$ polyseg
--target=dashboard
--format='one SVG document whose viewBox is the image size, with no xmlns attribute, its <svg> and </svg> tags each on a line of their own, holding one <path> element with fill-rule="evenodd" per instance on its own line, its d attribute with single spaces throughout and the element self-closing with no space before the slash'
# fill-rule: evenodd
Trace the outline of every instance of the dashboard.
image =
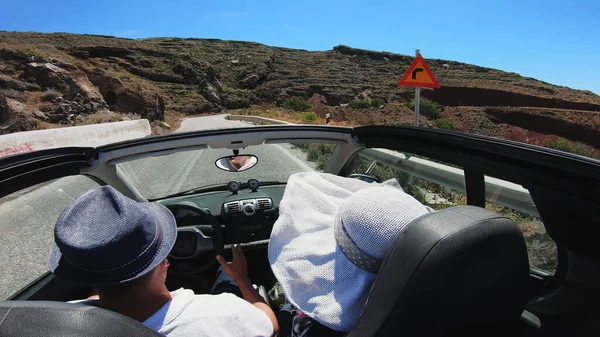
<svg viewBox="0 0 600 337">
<path fill-rule="evenodd" d="M 193 210 L 185 208 L 181 208 L 173 207 L 171 210 L 173 213 L 177 223 L 177 226 L 180 227 L 200 224 L 199 220 L 203 219 L 203 215 Z"/>
<path fill-rule="evenodd" d="M 285 183 L 273 184 L 261 187 L 259 180 L 251 179 L 247 182 L 242 183 L 235 181 L 229 182 L 224 190 L 201 193 L 195 195 L 166 199 L 158 202 L 167 207 L 174 214 L 178 227 L 193 226 L 201 226 L 210 232 L 210 221 L 202 214 L 185 206 L 190 202 L 210 212 L 220 225 L 223 232 L 225 244 L 258 242 L 269 239 L 273 225 L 278 217 L 278 207 L 285 189 Z"/>
</svg>

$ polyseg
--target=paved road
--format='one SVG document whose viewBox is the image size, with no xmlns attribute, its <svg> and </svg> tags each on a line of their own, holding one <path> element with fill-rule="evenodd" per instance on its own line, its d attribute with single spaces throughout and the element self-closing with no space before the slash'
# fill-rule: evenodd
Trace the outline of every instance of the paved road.
<svg viewBox="0 0 600 337">
<path fill-rule="evenodd" d="M 230 128 L 249 127 L 253 125 L 253 124 L 247 122 L 227 120 L 224 117 L 227 115 L 215 115 L 211 116 L 196 118 L 190 118 L 184 119 L 181 123 L 180 128 L 176 132 L 184 132 L 201 130 Z"/>
<path fill-rule="evenodd" d="M 48 270 L 47 262 L 49 250 L 53 241 L 53 226 L 61 211 L 75 198 L 97 185 L 91 180 L 83 176 L 76 176 L 63 178 L 36 188 L 32 188 L 0 199 L 0 276 L 0 300 L 4 299 L 20 289 Z M 232 154 L 230 150 L 205 150 L 184 152 L 161 157 L 149 158 L 121 164 L 124 171 L 131 175 L 135 183 L 148 198 L 154 198 L 208 184 L 225 183 L 231 180 L 246 181 L 251 178 L 262 180 L 277 180 L 286 181 L 291 173 L 312 169 L 297 158 L 303 155 L 286 145 L 270 144 L 259 147 L 248 147 L 245 152 L 255 154 L 260 158 L 256 167 L 246 172 L 232 173 L 221 171 L 215 167 L 214 162 L 219 157 Z M 224 120 L 224 115 L 184 120 L 178 132 L 207 129 L 238 127 L 248 127 L 249 123 Z"/>
<path fill-rule="evenodd" d="M 311 168 L 298 159 L 282 146 L 277 144 L 266 144 L 258 147 L 254 146 L 247 147 L 241 154 L 252 154 L 257 156 L 259 160 L 255 167 L 249 170 L 235 173 L 222 171 L 215 166 L 215 161 L 222 157 L 232 155 L 232 151 L 225 149 L 209 149 L 176 153 L 166 156 L 140 159 L 120 164 L 120 166 L 128 176 L 132 177 L 134 183 L 147 198 L 151 199 L 160 198 L 168 195 L 198 187 L 220 184 L 225 184 L 233 180 L 244 182 L 252 178 L 262 181 L 286 181 L 291 174 L 297 172 L 311 170 Z"/>
</svg>

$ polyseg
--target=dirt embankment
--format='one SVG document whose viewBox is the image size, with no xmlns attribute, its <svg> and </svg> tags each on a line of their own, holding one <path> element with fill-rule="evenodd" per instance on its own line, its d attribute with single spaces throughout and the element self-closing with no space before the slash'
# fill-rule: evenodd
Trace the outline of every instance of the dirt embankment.
<svg viewBox="0 0 600 337">
<path fill-rule="evenodd" d="M 492 89 L 482 88 L 456 87 L 442 87 L 435 90 L 423 90 L 421 95 L 442 105 L 453 106 L 497 106 L 520 107 L 541 107 L 555 109 L 568 109 L 577 110 L 600 111 L 600 104 L 576 102 L 568 101 L 556 98 L 549 98 Z"/>
<path fill-rule="evenodd" d="M 486 108 L 485 112 L 492 121 L 498 124 L 508 124 L 541 134 L 553 135 L 572 140 L 586 143 L 600 149 L 600 114 L 586 111 L 568 110 L 561 110 L 555 109 L 549 110 L 510 108 Z"/>
<path fill-rule="evenodd" d="M 479 134 L 523 142 L 544 147 L 551 141 L 562 138 L 575 142 L 582 142 L 595 148 L 594 157 L 600 159 L 600 113 L 581 110 L 573 110 L 527 107 L 445 107 L 442 115 L 453 120 L 455 128 L 461 131 Z"/>
<path fill-rule="evenodd" d="M 398 87 L 396 82 L 412 61 L 412 56 L 337 46 L 331 50 L 318 52 L 272 47 L 250 42 L 195 39 L 159 38 L 136 40 L 93 35 L 18 33 L 0 32 L 0 94 L 6 98 L 11 110 L 11 118 L 2 117 L 1 130 L 5 132 L 73 124 L 99 113 L 103 118 L 90 118 L 99 122 L 116 118 L 115 114 L 132 114 L 153 120 L 166 120 L 172 123 L 177 116 L 181 116 L 276 105 L 288 97 L 298 96 L 311 101 L 314 110 L 321 118 L 329 111 L 337 121 L 348 121 L 350 125 L 379 124 L 412 124 L 412 113 L 408 103 L 413 99 L 413 88 Z M 558 86 L 494 69 L 447 60 L 426 59 L 441 85 L 441 89 L 421 91 L 424 96 L 443 106 L 443 116 L 454 120 L 454 127 L 460 130 L 542 144 L 546 138 L 559 137 L 585 142 L 599 149 L 597 112 L 600 108 L 600 97 L 590 92 Z M 341 106 L 357 99 L 379 99 L 384 106 L 364 109 Z M 436 127 L 436 121 L 421 117 L 421 125 Z"/>
</svg>

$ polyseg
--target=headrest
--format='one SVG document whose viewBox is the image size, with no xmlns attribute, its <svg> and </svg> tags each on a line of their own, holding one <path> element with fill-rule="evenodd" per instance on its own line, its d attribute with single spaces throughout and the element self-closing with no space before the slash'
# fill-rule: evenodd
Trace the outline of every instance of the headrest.
<svg viewBox="0 0 600 337">
<path fill-rule="evenodd" d="M 376 332 L 393 334 L 401 332 L 403 336 L 439 336 L 449 333 L 467 330 L 471 327 L 502 323 L 519 319 L 528 296 L 529 266 L 526 245 L 521 231 L 515 223 L 507 218 L 481 208 L 472 206 L 458 206 L 422 216 L 409 224 L 399 236 L 394 248 L 384 261 L 360 320 L 349 336 L 371 336 Z"/>
<path fill-rule="evenodd" d="M 133 319 L 111 311 L 87 305 L 48 301 L 0 301 L 0 336 L 57 337 L 95 337 L 118 336 L 130 336 L 153 337 L 162 335 L 145 326 L 141 323 Z"/>
</svg>

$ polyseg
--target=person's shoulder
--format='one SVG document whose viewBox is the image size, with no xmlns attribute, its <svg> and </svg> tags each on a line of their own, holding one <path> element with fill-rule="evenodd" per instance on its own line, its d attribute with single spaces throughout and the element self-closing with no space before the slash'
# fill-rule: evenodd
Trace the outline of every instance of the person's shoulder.
<svg viewBox="0 0 600 337">
<path fill-rule="evenodd" d="M 225 315 L 230 316 L 241 316 L 250 318 L 256 322 L 264 321 L 271 325 L 270 320 L 264 312 L 249 302 L 231 293 L 223 293 L 218 295 L 204 295 L 206 296 L 210 296 L 213 303 L 217 303 L 222 310 L 225 311 Z"/>
<path fill-rule="evenodd" d="M 252 335 L 261 336 L 270 336 L 272 333 L 272 323 L 266 314 L 248 302 L 232 294 L 226 293 L 216 295 L 195 295 L 193 300 L 178 319 L 180 325 L 184 320 L 191 324 L 205 324 L 206 320 L 210 320 L 212 326 L 223 331 L 246 331 Z"/>
<path fill-rule="evenodd" d="M 234 307 L 242 310 L 246 308 L 255 308 L 254 306 L 245 300 L 233 294 L 229 293 L 223 293 L 218 295 L 202 294 L 196 294 L 194 297 L 194 306 L 198 305 L 204 307 L 209 307 L 213 304 L 217 305 L 223 308 L 229 308 Z"/>
<path fill-rule="evenodd" d="M 189 309 L 195 311 L 199 311 L 204 313 L 213 317 L 218 316 L 239 316 L 266 315 L 259 309 L 245 300 L 233 294 L 227 293 L 217 294 L 219 295 L 197 294 L 194 296 L 194 300 Z"/>
</svg>

